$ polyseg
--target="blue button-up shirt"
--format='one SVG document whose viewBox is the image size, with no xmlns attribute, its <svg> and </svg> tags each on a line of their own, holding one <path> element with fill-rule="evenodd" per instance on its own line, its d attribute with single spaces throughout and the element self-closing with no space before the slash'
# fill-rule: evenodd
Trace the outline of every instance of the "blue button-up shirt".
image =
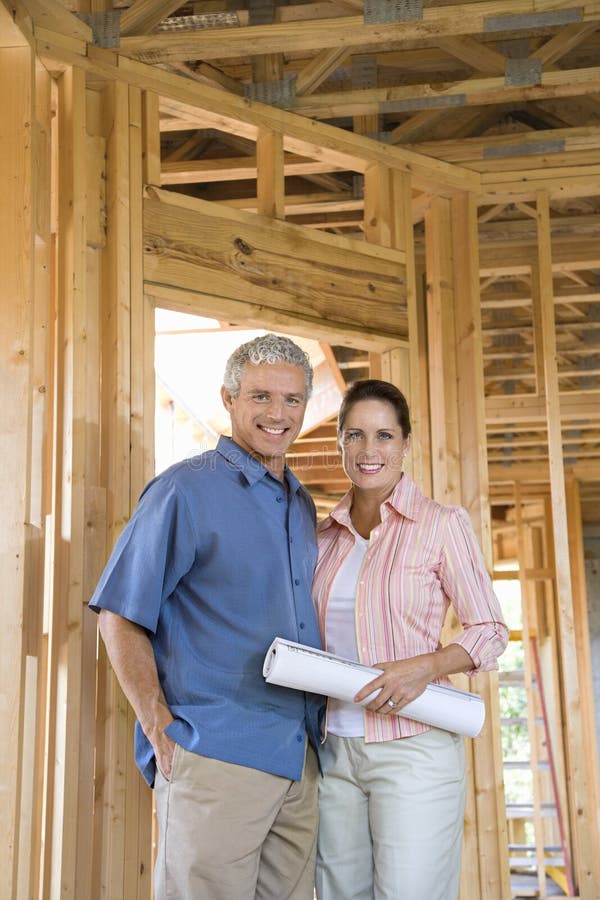
<svg viewBox="0 0 600 900">
<path fill-rule="evenodd" d="M 297 780 L 302 776 L 306 732 L 313 746 L 318 747 L 322 697 L 267 684 L 262 675 L 263 658 L 275 635 L 320 648 L 321 644 L 311 596 L 311 584 L 316 559 L 315 512 L 311 497 L 289 470 L 284 471 L 288 488 L 229 438 L 220 438 L 216 449 L 172 466 L 148 484 L 131 519 L 121 534 L 89 605 L 94 610 L 107 609 L 146 628 L 154 650 L 160 682 L 174 719 L 166 733 L 188 751 Z M 137 722 L 135 746 L 137 764 L 148 783 L 153 784 L 155 768 L 153 749 Z"/>
</svg>

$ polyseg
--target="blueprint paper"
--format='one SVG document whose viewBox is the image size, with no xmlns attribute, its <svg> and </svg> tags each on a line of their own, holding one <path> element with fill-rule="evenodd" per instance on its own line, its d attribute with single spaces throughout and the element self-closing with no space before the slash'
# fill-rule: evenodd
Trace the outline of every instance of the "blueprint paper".
<svg viewBox="0 0 600 900">
<path fill-rule="evenodd" d="M 333 654 L 277 637 L 271 644 L 264 660 L 263 675 L 268 683 L 324 695 L 351 703 L 355 695 L 363 686 L 381 674 L 382 670 L 364 665 L 355 661 L 344 659 Z M 478 695 L 441 685 L 429 684 L 420 696 L 396 711 L 398 715 L 435 727 L 470 737 L 478 736 L 485 719 L 485 704 Z M 377 695 L 377 690 L 361 702 L 365 706 Z"/>
</svg>

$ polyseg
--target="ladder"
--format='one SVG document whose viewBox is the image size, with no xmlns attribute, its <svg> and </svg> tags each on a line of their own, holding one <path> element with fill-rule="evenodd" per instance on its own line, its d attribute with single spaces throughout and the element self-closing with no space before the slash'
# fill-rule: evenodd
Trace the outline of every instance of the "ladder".
<svg viewBox="0 0 600 900">
<path fill-rule="evenodd" d="M 526 724 L 529 737 L 530 759 L 504 761 L 504 769 L 530 769 L 532 774 L 532 797 L 528 802 L 508 803 L 506 809 L 510 836 L 509 857 L 513 897 L 525 897 L 574 896 L 573 874 L 567 840 L 546 701 L 536 634 L 529 634 L 528 638 L 521 632 L 512 632 L 511 640 L 524 639 L 524 669 L 504 674 L 503 683 L 522 686 L 525 692 L 527 717 L 502 718 L 502 727 Z M 527 820 L 533 824 L 533 842 L 525 840 L 526 830 L 524 824 Z M 548 831 L 558 831 L 558 840 L 549 840 Z M 556 829 L 548 828 L 547 819 L 556 820 Z M 548 774 L 550 787 L 548 794 Z"/>
</svg>

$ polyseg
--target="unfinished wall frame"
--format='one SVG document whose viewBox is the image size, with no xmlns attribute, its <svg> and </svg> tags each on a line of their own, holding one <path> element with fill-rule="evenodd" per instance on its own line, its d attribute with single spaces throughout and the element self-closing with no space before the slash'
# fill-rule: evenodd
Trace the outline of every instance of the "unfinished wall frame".
<svg viewBox="0 0 600 900">
<path fill-rule="evenodd" d="M 63 34 L 61 6 L 37 23 L 18 1 L 13 12 L 0 3 L 0 75 L 16 85 L 0 113 L 4 135 L 0 178 L 8 212 L 0 222 L 8 262 L 5 278 L 11 302 L 2 306 L 1 352 L 9 374 L 2 414 L 9 439 L 2 475 L 6 508 L 6 589 L 12 601 L 2 632 L 2 803 L 0 852 L 8 897 L 51 896 L 149 900 L 151 888 L 152 844 L 151 797 L 133 764 L 132 716 L 97 640 L 95 618 L 84 608 L 105 560 L 153 469 L 154 374 L 153 369 L 154 309 L 156 305 L 366 349 L 381 375 L 408 386 L 415 422 L 413 473 L 438 500 L 466 505 L 491 566 L 491 544 L 485 426 L 495 406 L 484 398 L 478 275 L 521 267 L 538 278 L 542 360 L 536 373 L 545 390 L 526 400 L 554 429 L 563 412 L 552 364 L 551 282 L 553 266 L 565 263 L 549 241 L 544 191 L 552 179 L 534 186 L 541 241 L 537 260 L 515 246 L 507 258 L 494 250 L 478 253 L 477 199 L 513 196 L 523 182 L 481 177 L 478 172 L 346 132 L 210 87 L 94 46 L 89 28 L 81 21 Z M 589 710 L 580 710 L 575 692 L 591 677 L 579 620 L 584 603 L 579 545 L 567 546 L 578 517 L 577 480 L 564 487 L 563 451 L 553 435 L 550 469 L 558 618 L 561 625 L 562 711 L 567 720 L 565 776 L 580 898 L 590 900 L 600 889 L 589 824 L 598 790 L 594 764 L 576 741 L 579 728 L 593 735 Z M 198 127 L 213 128 L 256 143 L 257 193 L 252 210 L 200 200 L 164 188 L 161 179 L 159 128 L 163 116 Z M 500 764 L 497 692 L 494 676 L 483 676 L 477 685 L 489 708 L 486 729 L 471 747 L 462 900 L 510 897 Z M 319 167 L 324 162 L 364 176 L 366 242 L 285 222 L 285 166 Z M 421 293 L 410 206 L 426 208 L 426 297 Z M 277 59 L 263 59 L 261 69 L 276 71 Z"/>
</svg>

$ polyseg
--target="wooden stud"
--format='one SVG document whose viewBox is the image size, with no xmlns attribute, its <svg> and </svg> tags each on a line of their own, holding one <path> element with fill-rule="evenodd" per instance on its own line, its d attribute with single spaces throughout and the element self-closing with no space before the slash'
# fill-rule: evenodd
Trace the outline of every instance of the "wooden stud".
<svg viewBox="0 0 600 900">
<path fill-rule="evenodd" d="M 105 91 L 104 132 L 107 138 L 107 226 L 106 247 L 102 261 L 104 292 L 102 331 L 103 417 L 101 481 L 108 486 L 106 510 L 107 522 L 107 551 L 111 550 L 130 513 L 130 271 L 129 172 L 129 92 L 127 86 L 117 82 Z M 99 705 L 104 714 L 106 732 L 103 738 L 103 755 L 96 775 L 99 787 L 97 801 L 102 821 L 102 854 L 100 880 L 109 896 L 127 896 L 124 849 L 126 842 L 126 828 L 137 828 L 137 822 L 126 818 L 130 780 L 134 775 L 128 762 L 132 737 L 128 721 L 127 703 L 105 659 L 104 647 L 101 641 L 99 645 L 101 679 L 98 683 Z"/>
<path fill-rule="evenodd" d="M 561 639 L 560 643 L 565 723 L 565 740 L 571 789 L 570 796 L 570 812 L 576 875 L 581 900 L 592 900 L 598 895 L 591 864 L 594 854 L 588 822 L 594 814 L 590 806 L 586 755 L 580 740 L 583 728 L 573 615 L 572 587 L 568 539 L 568 531 L 560 417 L 552 275 L 552 254 L 548 195 L 540 191 L 536 198 L 538 230 L 538 277 L 542 304 L 541 315 L 550 474 L 558 618 Z"/>
<path fill-rule="evenodd" d="M 437 197 L 432 200 L 430 208 L 425 218 L 426 238 L 427 316 L 429 358 L 429 380 L 431 404 L 430 418 L 433 472 L 433 496 L 441 502 L 455 502 L 461 497 L 459 432 L 457 416 L 457 381 L 455 347 L 456 343 L 453 309 L 453 284 L 451 210 L 450 201 Z"/>
<path fill-rule="evenodd" d="M 161 182 L 161 160 L 159 114 L 159 98 L 154 92 L 144 91 L 142 95 L 143 151 L 143 183 L 159 186 Z"/>
<path fill-rule="evenodd" d="M 88 318 L 85 295 L 86 276 L 85 219 L 85 113 L 84 76 L 80 70 L 67 70 L 58 81 L 58 225 L 61 238 L 57 244 L 57 281 L 58 341 L 61 348 L 61 364 L 58 368 L 56 405 L 57 411 L 55 557 L 52 614 L 49 636 L 48 659 L 49 670 L 48 691 L 49 709 L 46 832 L 47 853 L 43 879 L 50 892 L 61 891 L 65 897 L 76 897 L 89 891 L 90 847 L 77 843 L 85 837 L 78 825 L 80 817 L 91 820 L 93 788 L 89 775 L 92 770 L 93 748 L 80 746 L 82 735 L 82 711 L 88 698 L 82 696 L 81 672 L 83 647 L 84 553 L 86 478 L 86 395 Z"/>
<path fill-rule="evenodd" d="M 6 450 L 2 470 L 2 529 L 6 564 L 2 587 L 11 601 L 6 606 L 0 641 L 0 678 L 2 686 L 0 741 L 0 770 L 3 801 L 0 807 L 0 856 L 3 874 L 3 888 L 8 898 L 16 897 L 19 869 L 19 821 L 21 813 L 21 761 L 23 754 L 24 707 L 25 691 L 31 684 L 31 676 L 26 680 L 22 624 L 30 604 L 36 606 L 27 584 L 29 491 L 31 439 L 30 422 L 32 377 L 33 227 L 31 204 L 33 183 L 32 126 L 34 119 L 34 79 L 33 54 L 4 7 L 0 6 L 0 82 L 12 85 L 4 97 L 0 112 L 0 130 L 3 136 L 1 152 L 0 179 L 1 194 L 6 213 L 0 221 L 0 237 L 4 253 L 3 286 L 6 299 L 1 308 L 0 350 L 4 400 L 0 414 Z M 32 815 L 25 806 L 22 813 Z"/>
<path fill-rule="evenodd" d="M 527 695 L 527 719 L 530 753 L 529 759 L 532 775 L 533 825 L 536 852 L 535 863 L 537 874 L 537 889 L 541 898 L 547 898 L 547 884 L 545 862 L 545 832 L 542 811 L 543 796 L 540 772 L 540 758 L 537 722 L 538 712 L 535 700 L 535 690 L 539 687 L 540 673 L 536 671 L 531 646 L 531 638 L 537 640 L 538 636 L 535 596 L 535 586 L 526 576 L 528 566 L 532 566 L 529 527 L 524 523 L 520 487 L 518 482 L 515 486 L 515 518 L 517 534 L 516 541 L 518 556 L 522 614 L 522 635 L 524 654 L 524 685 Z"/>
<path fill-rule="evenodd" d="M 143 97 L 137 88 L 129 88 L 129 224 L 130 358 L 138 363 L 130 367 L 130 511 L 134 509 L 144 486 L 154 473 L 154 442 L 146 443 L 149 431 L 153 437 L 154 402 L 154 389 L 148 396 L 146 373 L 148 362 L 153 363 L 153 352 L 148 360 L 143 275 L 143 160 L 148 158 L 145 143 L 147 135 L 143 127 Z M 137 770 L 133 753 L 133 742 L 130 738 L 128 752 L 128 773 L 125 840 L 124 896 L 143 900 L 150 895 L 152 867 L 152 796 Z M 128 732 L 132 735 L 136 717 L 128 705 Z"/>
<path fill-rule="evenodd" d="M 588 823 L 591 847 L 600 847 L 600 823 L 597 816 L 592 815 L 594 810 L 600 810 L 600 770 L 598 764 L 598 750 L 596 736 L 591 653 L 588 607 L 586 589 L 582 516 L 579 482 L 573 478 L 566 478 L 566 495 L 567 529 L 571 567 L 571 580 L 573 595 L 574 638 L 576 647 L 576 660 L 581 685 L 589 685 L 589 689 L 584 689 L 580 696 L 583 731 L 579 740 L 579 746 L 584 747 L 590 815 Z M 595 853 L 590 860 L 593 880 L 597 893 L 600 883 L 600 858 Z"/>
<path fill-rule="evenodd" d="M 284 169 L 283 135 L 260 128 L 257 139 L 256 148 L 258 213 L 272 218 L 285 219 L 285 192 Z"/>
<path fill-rule="evenodd" d="M 460 463 L 461 503 L 469 513 L 489 570 L 493 567 L 486 446 L 481 324 L 480 315 L 477 204 L 473 194 L 461 194 L 451 200 L 452 224 L 452 254 L 454 285 L 453 295 L 456 337 L 457 407 L 460 426 Z M 478 832 L 476 837 L 480 862 L 480 896 L 507 896 L 510 889 L 505 808 L 502 778 L 502 755 L 497 677 L 495 673 L 482 673 L 470 684 L 483 698 L 489 713 L 481 739 L 472 745 Z M 495 822 L 495 827 L 488 831 L 480 828 L 482 822 Z"/>
</svg>

